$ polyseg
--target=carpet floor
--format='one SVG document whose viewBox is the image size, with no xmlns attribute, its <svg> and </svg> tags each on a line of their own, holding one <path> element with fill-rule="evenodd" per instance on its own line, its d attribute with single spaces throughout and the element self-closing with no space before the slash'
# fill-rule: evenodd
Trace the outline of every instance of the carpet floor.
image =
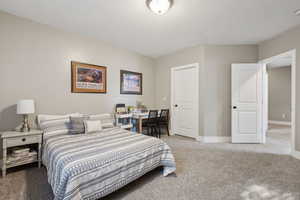
<svg viewBox="0 0 300 200">
<path fill-rule="evenodd" d="M 267 153 L 249 151 L 250 147 L 243 151 L 233 145 L 229 148 L 223 144 L 205 145 L 190 139 L 177 136 L 172 136 L 163 138 L 170 146 L 175 156 L 177 167 L 176 173 L 167 177 L 162 177 L 162 170 L 159 168 L 149 173 L 137 180 L 104 198 L 104 200 L 116 200 L 120 199 L 127 200 L 217 200 L 300 200 L 300 160 L 295 159 L 287 155 L 279 155 Z M 48 200 L 53 199 L 51 188 L 47 182 L 46 170 L 28 166 L 30 167 L 15 169 L 9 172 L 6 178 L 0 178 L 0 199 L 13 200 Z M 254 150 L 258 146 L 252 146 Z"/>
</svg>

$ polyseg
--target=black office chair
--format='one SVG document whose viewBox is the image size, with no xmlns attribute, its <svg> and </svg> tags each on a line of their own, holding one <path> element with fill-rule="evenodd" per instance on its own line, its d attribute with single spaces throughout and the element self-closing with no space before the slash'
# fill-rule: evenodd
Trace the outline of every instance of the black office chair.
<svg viewBox="0 0 300 200">
<path fill-rule="evenodd" d="M 147 135 L 155 136 L 154 135 L 154 133 L 156 137 L 157 137 L 159 133 L 158 134 L 157 128 L 158 123 L 157 122 L 158 110 L 150 110 L 148 115 L 148 119 L 143 121 L 142 127 L 148 128 L 147 129 Z"/>
<path fill-rule="evenodd" d="M 168 137 L 170 135 L 169 132 L 169 109 L 162 109 L 160 113 L 160 115 L 157 121 L 158 125 L 159 133 L 159 139 L 161 135 L 161 128 L 166 128 L 167 130 Z"/>
</svg>

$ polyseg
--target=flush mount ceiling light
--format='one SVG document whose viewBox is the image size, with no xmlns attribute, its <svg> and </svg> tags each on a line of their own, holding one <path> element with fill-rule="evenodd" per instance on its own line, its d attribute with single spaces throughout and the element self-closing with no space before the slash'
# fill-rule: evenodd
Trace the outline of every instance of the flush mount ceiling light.
<svg viewBox="0 0 300 200">
<path fill-rule="evenodd" d="M 295 15 L 300 16 L 300 9 L 296 10 L 295 13 L 294 11 Z"/>
<path fill-rule="evenodd" d="M 173 0 L 146 0 L 146 4 L 150 10 L 154 12 L 155 14 L 162 15 L 166 13 L 171 7 L 173 4 Z"/>
</svg>

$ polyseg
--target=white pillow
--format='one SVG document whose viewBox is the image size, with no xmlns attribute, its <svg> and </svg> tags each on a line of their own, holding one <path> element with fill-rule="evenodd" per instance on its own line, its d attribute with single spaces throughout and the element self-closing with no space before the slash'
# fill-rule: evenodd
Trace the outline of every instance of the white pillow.
<svg viewBox="0 0 300 200">
<path fill-rule="evenodd" d="M 70 115 L 71 116 L 78 116 L 81 114 L 77 113 L 73 113 L 75 114 L 63 115 L 38 115 L 37 120 L 38 118 L 38 124 L 40 129 L 43 130 L 44 134 L 44 138 L 47 138 L 51 136 L 61 135 L 70 133 L 71 129 Z"/>
<path fill-rule="evenodd" d="M 79 113 L 70 113 L 72 114 L 60 115 L 53 115 L 43 114 L 39 114 L 37 117 L 38 124 L 39 128 L 40 126 L 41 121 L 49 120 L 58 119 L 69 117 L 79 117 L 83 115 Z"/>
<path fill-rule="evenodd" d="M 85 132 L 85 134 L 93 133 L 97 132 L 102 131 L 102 124 L 100 120 L 84 120 Z"/>
<path fill-rule="evenodd" d="M 99 114 L 93 115 L 89 115 L 89 119 L 92 120 L 100 120 L 102 124 L 102 127 L 103 129 L 110 128 L 114 127 L 114 116 L 111 114 L 105 113 L 107 114 Z"/>
</svg>

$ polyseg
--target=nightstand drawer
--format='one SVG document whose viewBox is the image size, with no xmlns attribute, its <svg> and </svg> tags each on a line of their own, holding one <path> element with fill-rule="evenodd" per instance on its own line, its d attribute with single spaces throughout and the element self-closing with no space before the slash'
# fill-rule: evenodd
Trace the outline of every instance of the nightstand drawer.
<svg viewBox="0 0 300 200">
<path fill-rule="evenodd" d="M 11 147 L 23 145 L 35 143 L 39 143 L 40 141 L 40 136 L 24 136 L 22 137 L 10 138 L 6 139 L 6 143 L 7 147 Z"/>
</svg>

